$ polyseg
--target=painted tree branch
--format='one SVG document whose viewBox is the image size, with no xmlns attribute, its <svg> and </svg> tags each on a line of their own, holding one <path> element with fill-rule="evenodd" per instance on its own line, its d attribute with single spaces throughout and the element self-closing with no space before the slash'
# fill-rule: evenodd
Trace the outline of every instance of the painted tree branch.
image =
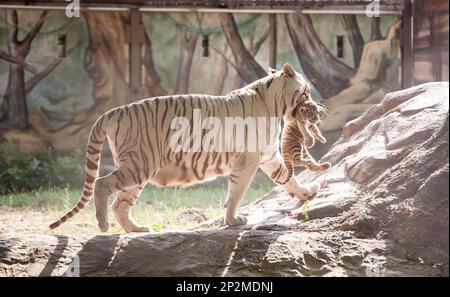
<svg viewBox="0 0 450 297">
<path fill-rule="evenodd" d="M 304 73 L 323 97 L 328 98 L 338 93 L 348 85 L 350 78 L 354 75 L 354 70 L 331 54 L 322 42 L 315 31 L 312 21 L 309 15 L 297 14 L 286 14 L 285 19 L 288 30 L 298 58 L 302 66 Z"/>
<path fill-rule="evenodd" d="M 24 47 L 27 52 L 29 52 L 31 44 L 33 40 L 42 27 L 44 23 L 48 11 L 43 11 L 40 16 L 38 20 L 32 27 L 28 33 L 25 37 L 20 43 L 21 47 Z"/>
<path fill-rule="evenodd" d="M 25 87 L 25 92 L 28 93 L 43 79 L 50 73 L 61 63 L 63 59 L 59 58 L 57 58 L 43 70 L 34 76 L 26 82 Z"/>
<path fill-rule="evenodd" d="M 228 61 L 224 58 L 222 57 L 221 63 L 219 68 L 218 75 L 216 79 L 213 88 L 215 96 L 216 95 L 220 95 L 222 94 L 228 72 Z"/>
<path fill-rule="evenodd" d="M 6 60 L 6 61 L 10 63 L 14 63 L 20 65 L 26 70 L 33 74 L 37 74 L 38 73 L 37 69 L 33 66 L 29 64 L 25 61 L 19 59 L 1 50 L 0 51 L 0 59 Z"/>
<path fill-rule="evenodd" d="M 225 53 L 221 52 L 220 50 L 213 46 L 210 46 L 211 48 L 212 49 L 220 55 L 223 59 L 227 61 L 227 63 L 231 65 L 241 79 L 244 79 L 241 75 L 238 69 L 238 67 L 231 59 L 227 57 Z"/>
<path fill-rule="evenodd" d="M 233 15 L 228 13 L 224 13 L 219 15 L 221 25 L 226 39 L 232 51 L 237 69 L 238 73 L 247 83 L 254 81 L 262 77 L 266 76 L 266 72 L 258 63 L 247 49 L 245 46 L 239 33 Z"/>
<path fill-rule="evenodd" d="M 249 52 L 253 55 L 251 56 L 256 56 L 256 55 L 259 51 L 262 45 L 267 39 L 269 36 L 270 31 L 269 28 L 268 28 L 262 36 L 250 47 Z"/>
<path fill-rule="evenodd" d="M 7 22 L 8 42 L 8 47 L 11 53 L 14 49 L 15 46 L 16 48 L 19 44 L 18 39 L 18 18 L 17 11 L 15 10 L 7 10 L 6 14 L 7 18 Z"/>
<path fill-rule="evenodd" d="M 267 39 L 269 36 L 270 28 L 268 28 L 264 34 L 255 42 L 254 41 L 254 37 L 253 33 L 250 40 L 249 51 L 252 56 L 255 57 L 259 51 L 262 45 Z M 236 76 L 234 82 L 234 88 L 239 88 L 245 85 L 245 80 L 243 80 L 241 76 Z"/>
<path fill-rule="evenodd" d="M 363 50 L 364 44 L 364 40 L 359 28 L 356 17 L 355 15 L 340 15 L 340 19 L 343 25 L 352 48 L 353 53 L 353 57 L 355 68 L 359 66 Z"/>
<path fill-rule="evenodd" d="M 26 81 L 24 89 L 26 94 L 27 94 L 32 91 L 33 88 L 43 79 L 55 69 L 63 60 L 62 58 L 56 58 L 53 62 L 46 66 L 43 70 L 39 72 L 35 69 L 33 74 L 35 74 L 33 77 Z M 67 51 L 67 55 L 70 55 L 74 50 L 80 46 L 81 46 L 81 42 L 79 42 L 79 43 Z M 5 97 L 10 95 L 9 91 L 7 91 L 4 95 Z"/>
</svg>

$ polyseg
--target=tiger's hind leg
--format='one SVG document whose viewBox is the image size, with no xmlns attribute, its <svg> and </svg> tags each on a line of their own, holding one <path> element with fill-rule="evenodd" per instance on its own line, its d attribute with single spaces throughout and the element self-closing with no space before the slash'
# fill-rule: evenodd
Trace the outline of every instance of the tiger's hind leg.
<svg viewBox="0 0 450 297">
<path fill-rule="evenodd" d="M 130 168 L 122 165 L 113 172 L 103 177 L 99 178 L 95 181 L 94 194 L 94 198 L 96 211 L 96 215 L 100 231 L 105 232 L 108 230 L 108 216 L 107 212 L 108 208 L 108 198 L 113 194 L 120 191 L 127 191 L 140 186 L 147 181 L 142 182 L 142 177 L 139 176 L 139 172 L 137 172 L 136 168 Z"/>
<path fill-rule="evenodd" d="M 138 225 L 135 221 L 131 216 L 131 211 L 140 195 L 144 187 L 138 187 L 133 189 L 122 191 L 119 193 L 112 205 L 111 208 L 115 217 L 118 222 L 126 232 L 148 232 L 150 231 L 148 227 Z"/>
</svg>

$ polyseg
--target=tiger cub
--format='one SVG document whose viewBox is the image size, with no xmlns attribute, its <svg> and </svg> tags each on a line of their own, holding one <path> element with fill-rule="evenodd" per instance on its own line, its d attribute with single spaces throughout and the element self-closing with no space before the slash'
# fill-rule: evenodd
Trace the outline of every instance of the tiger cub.
<svg viewBox="0 0 450 297">
<path fill-rule="evenodd" d="M 314 145 L 314 138 L 318 140 L 321 143 L 326 143 L 326 140 L 319 130 L 317 125 L 320 119 L 320 117 L 326 115 L 326 110 L 324 106 L 311 100 L 305 100 L 297 105 L 297 106 L 292 113 L 293 121 L 287 123 L 282 132 L 281 141 L 281 149 L 284 165 L 288 175 L 286 179 L 282 181 L 278 180 L 278 184 L 285 184 L 291 179 L 294 170 L 293 166 L 304 166 L 313 171 L 320 172 L 328 169 L 332 166 L 329 162 L 319 163 L 316 162 L 307 149 Z"/>
</svg>

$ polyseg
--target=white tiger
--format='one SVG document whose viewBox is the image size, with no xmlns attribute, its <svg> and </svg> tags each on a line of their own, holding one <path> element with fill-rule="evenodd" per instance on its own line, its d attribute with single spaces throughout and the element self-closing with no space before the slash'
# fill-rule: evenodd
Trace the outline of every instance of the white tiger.
<svg viewBox="0 0 450 297">
<path fill-rule="evenodd" d="M 265 150 L 257 149 L 253 151 L 174 151 L 170 143 L 174 133 L 179 133 L 170 125 L 175 117 L 183 117 L 192 120 L 194 110 L 199 110 L 203 118 L 214 117 L 222 121 L 227 117 L 251 117 L 268 118 L 273 117 L 288 122 L 292 120 L 291 113 L 308 85 L 304 78 L 287 63 L 278 71 L 224 96 L 192 95 L 166 96 L 146 99 L 110 110 L 100 116 L 92 128 L 88 141 L 86 155 L 86 173 L 83 196 L 76 206 L 49 227 L 54 229 L 76 214 L 94 197 L 98 226 L 103 233 L 108 230 L 107 206 L 110 195 L 118 192 L 118 196 L 113 203 L 111 208 L 117 220 L 126 232 L 149 232 L 149 227 L 139 226 L 130 216 L 130 212 L 147 182 L 160 186 L 195 184 L 219 176 L 229 176 L 229 182 L 225 208 L 224 224 L 231 226 L 245 224 L 248 219 L 235 213 L 259 167 L 275 181 L 288 172 L 283 169 L 279 145 L 281 125 L 274 131 L 256 131 L 256 138 L 275 139 Z M 105 176 L 97 178 L 101 147 L 107 138 L 113 155 L 116 170 Z M 317 184 L 302 186 L 293 178 L 282 186 L 289 194 L 303 200 L 312 197 L 321 187 Z M 203 132 L 200 137 L 206 137 Z"/>
</svg>

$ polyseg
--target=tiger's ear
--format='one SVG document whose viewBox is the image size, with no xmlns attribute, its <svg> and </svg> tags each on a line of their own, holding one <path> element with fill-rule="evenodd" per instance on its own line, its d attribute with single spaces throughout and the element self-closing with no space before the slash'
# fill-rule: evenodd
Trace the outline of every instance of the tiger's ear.
<svg viewBox="0 0 450 297">
<path fill-rule="evenodd" d="M 283 73 L 287 75 L 292 78 L 296 76 L 296 74 L 294 68 L 289 64 L 287 63 L 283 65 Z"/>
<path fill-rule="evenodd" d="M 275 73 L 276 71 L 277 73 L 277 70 L 270 67 L 269 67 L 267 71 L 268 74 L 270 75 Z"/>
</svg>

